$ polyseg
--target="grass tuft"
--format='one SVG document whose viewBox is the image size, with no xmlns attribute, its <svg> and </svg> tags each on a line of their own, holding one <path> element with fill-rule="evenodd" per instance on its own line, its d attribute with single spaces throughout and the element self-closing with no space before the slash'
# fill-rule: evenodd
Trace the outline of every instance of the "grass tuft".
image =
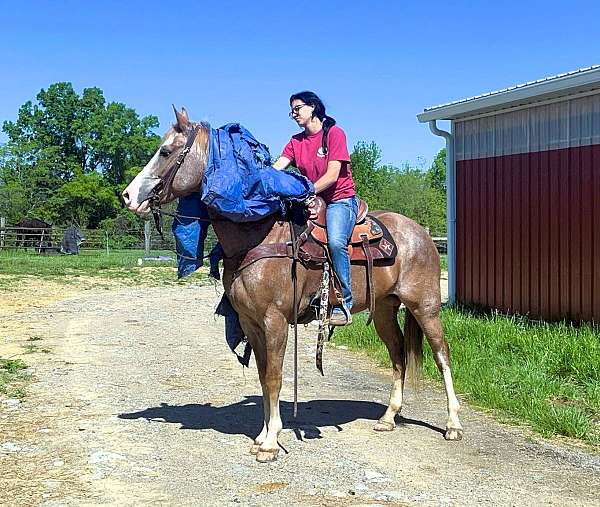
<svg viewBox="0 0 600 507">
<path fill-rule="evenodd" d="M 0 393 L 9 397 L 16 398 L 20 398 L 24 397 L 25 393 L 23 389 L 18 383 L 27 379 L 27 376 L 21 371 L 28 367 L 21 359 L 4 359 L 0 358 Z"/>
<path fill-rule="evenodd" d="M 0 370 L 11 374 L 15 374 L 20 370 L 27 368 L 26 364 L 22 360 L 18 359 L 13 360 L 13 359 L 0 359 Z"/>
</svg>

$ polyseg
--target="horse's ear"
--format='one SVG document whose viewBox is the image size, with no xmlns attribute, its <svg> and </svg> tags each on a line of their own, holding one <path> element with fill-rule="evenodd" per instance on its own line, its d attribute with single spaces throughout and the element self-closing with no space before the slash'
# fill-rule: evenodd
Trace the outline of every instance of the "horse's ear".
<svg viewBox="0 0 600 507">
<path fill-rule="evenodd" d="M 189 125 L 189 119 L 187 113 L 187 111 L 183 107 L 181 112 L 177 111 L 177 110 L 173 104 L 173 107 L 175 114 L 177 122 L 177 128 L 182 132 L 186 131 L 188 129 Z"/>
</svg>

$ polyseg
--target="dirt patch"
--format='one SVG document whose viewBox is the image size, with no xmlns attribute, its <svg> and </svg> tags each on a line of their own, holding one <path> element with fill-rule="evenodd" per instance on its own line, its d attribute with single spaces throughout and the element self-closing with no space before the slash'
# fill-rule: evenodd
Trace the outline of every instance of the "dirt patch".
<svg viewBox="0 0 600 507">
<path fill-rule="evenodd" d="M 280 490 L 284 488 L 289 485 L 287 483 L 279 482 L 267 482 L 269 483 L 260 484 L 256 487 L 256 491 L 260 493 L 268 493 Z"/>
<path fill-rule="evenodd" d="M 16 285 L 9 282 L 15 278 L 8 275 L 0 275 L 1 286 L 5 288 L 0 289 L 0 296 L 2 300 L 0 307 L 0 319 L 3 320 L 16 312 L 36 308 L 41 308 L 65 299 L 80 292 L 81 288 L 50 280 L 40 279 L 33 276 L 21 277 Z"/>
<path fill-rule="evenodd" d="M 14 301 L 13 311 L 4 313 L 0 356 L 11 347 L 22 348 L 30 336 L 42 337 L 32 342 L 51 353 L 37 351 L 24 355 L 34 379 L 23 402 L 13 406 L 0 404 L 0 504 L 60 506 L 99 505 L 332 505 L 595 505 L 600 458 L 586 451 L 533 437 L 521 429 L 503 426 L 487 416 L 463 406 L 464 441 L 457 443 L 444 442 L 445 396 L 436 384 L 419 393 L 407 392 L 406 404 L 396 432 L 380 434 L 372 431 L 373 423 L 382 415 L 389 392 L 390 375 L 359 355 L 328 347 L 324 354 L 325 378 L 314 367 L 314 327 L 302 328 L 300 348 L 300 399 L 298 419 L 292 419 L 292 354 L 287 354 L 281 405 L 284 423 L 281 457 L 273 464 L 259 465 L 249 453 L 251 439 L 260 429 L 262 415 L 260 389 L 255 368 L 243 370 L 223 342 L 223 322 L 212 315 L 220 296 L 214 287 L 190 284 L 164 287 L 117 287 L 61 291 L 55 286 L 38 288 L 46 304 Z"/>
</svg>

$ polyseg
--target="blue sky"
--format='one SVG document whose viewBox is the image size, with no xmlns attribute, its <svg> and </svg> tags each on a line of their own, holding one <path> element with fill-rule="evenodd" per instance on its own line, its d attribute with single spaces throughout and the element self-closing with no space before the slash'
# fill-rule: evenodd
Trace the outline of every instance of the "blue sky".
<svg viewBox="0 0 600 507">
<path fill-rule="evenodd" d="M 108 100 L 123 102 L 143 114 L 157 114 L 161 123 L 160 134 L 172 120 L 171 104 L 185 105 L 193 119 L 208 120 L 215 126 L 234 121 L 241 122 L 277 154 L 297 128 L 287 115 L 289 94 L 308 88 L 320 94 L 329 112 L 346 131 L 350 147 L 359 140 L 374 141 L 381 147 L 383 162 L 398 165 L 408 163 L 428 166 L 443 143 L 414 117 L 422 108 L 550 75 L 600 63 L 600 1 L 522 1 L 484 2 L 462 1 L 355 1 L 301 2 L 271 1 L 241 2 L 217 1 L 172 2 L 138 1 L 116 2 L 51 1 L 19 2 L 0 0 L 0 121 L 16 118 L 18 107 L 53 82 L 70 81 L 80 94 L 84 87 L 100 86 Z"/>
</svg>

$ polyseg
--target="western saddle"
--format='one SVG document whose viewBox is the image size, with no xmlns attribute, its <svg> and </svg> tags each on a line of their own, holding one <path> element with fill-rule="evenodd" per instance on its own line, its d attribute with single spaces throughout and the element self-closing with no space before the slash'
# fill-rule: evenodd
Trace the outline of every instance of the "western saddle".
<svg viewBox="0 0 600 507">
<path fill-rule="evenodd" d="M 317 196 L 304 211 L 304 218 L 302 227 L 300 231 L 296 231 L 291 220 L 292 240 L 286 243 L 264 244 L 254 247 L 244 254 L 236 271 L 238 273 L 248 266 L 263 258 L 284 257 L 296 259 L 309 269 L 322 269 L 324 262 L 331 263 L 327 243 L 326 218 L 326 204 L 323 199 Z M 370 323 L 375 307 L 375 292 L 373 276 L 373 267 L 374 261 L 389 261 L 395 258 L 397 251 L 396 244 L 383 224 L 373 216 L 368 214 L 368 204 L 361 199 L 359 203 L 356 221 L 348 247 L 351 264 L 366 264 L 367 286 L 369 297 L 369 319 L 366 323 Z M 332 290 L 330 290 L 330 304 L 340 304 L 339 282 L 335 281 L 337 277 L 332 275 Z"/>
</svg>

